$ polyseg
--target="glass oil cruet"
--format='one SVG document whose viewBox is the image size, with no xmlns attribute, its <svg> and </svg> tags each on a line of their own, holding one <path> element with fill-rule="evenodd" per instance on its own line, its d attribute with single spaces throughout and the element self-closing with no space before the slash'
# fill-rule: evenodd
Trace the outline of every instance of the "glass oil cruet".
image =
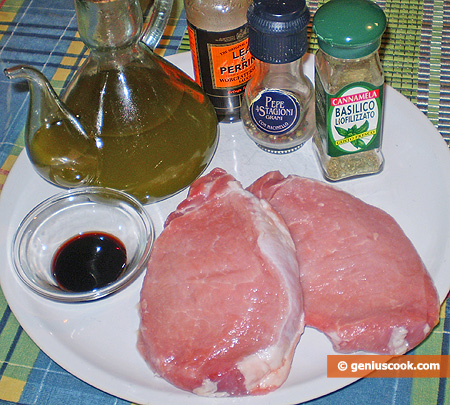
<svg viewBox="0 0 450 405">
<path fill-rule="evenodd" d="M 187 186 L 201 174 L 212 158 L 217 144 L 218 134 L 217 116 L 208 98 L 201 88 L 176 67 L 151 51 L 141 39 L 143 21 L 141 8 L 137 0 L 75 0 L 79 34 L 91 53 L 59 98 L 46 78 L 31 66 L 17 66 L 4 70 L 8 78 L 24 78 L 28 80 L 30 91 L 30 108 L 27 123 L 25 143 L 28 155 L 38 173 L 47 180 L 63 188 L 90 185 L 109 187 L 126 191 L 145 203 L 157 201 L 172 195 Z"/>
</svg>

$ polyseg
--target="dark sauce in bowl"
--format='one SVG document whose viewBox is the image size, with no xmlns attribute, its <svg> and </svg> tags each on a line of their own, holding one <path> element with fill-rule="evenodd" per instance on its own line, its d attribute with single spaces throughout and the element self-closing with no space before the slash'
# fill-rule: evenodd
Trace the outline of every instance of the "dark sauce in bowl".
<svg viewBox="0 0 450 405">
<path fill-rule="evenodd" d="M 65 290 L 73 292 L 83 292 L 98 289 L 107 285 L 118 279 L 126 267 L 127 256 L 125 247 L 121 241 L 109 234 L 98 232 L 91 232 L 75 236 L 61 245 L 54 255 L 52 265 L 52 272 L 58 284 Z"/>
</svg>

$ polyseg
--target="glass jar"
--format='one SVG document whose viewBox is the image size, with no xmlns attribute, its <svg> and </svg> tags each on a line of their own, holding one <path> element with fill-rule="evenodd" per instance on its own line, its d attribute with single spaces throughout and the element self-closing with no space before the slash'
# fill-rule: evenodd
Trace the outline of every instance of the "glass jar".
<svg viewBox="0 0 450 405">
<path fill-rule="evenodd" d="M 313 18 L 313 30 L 317 35 L 319 46 L 315 59 L 316 115 L 317 133 L 314 138 L 314 144 L 325 178 L 334 181 L 357 176 L 377 173 L 382 170 L 384 163 L 382 151 L 382 131 L 384 76 L 378 53 L 381 37 L 386 27 L 386 18 L 381 8 L 370 0 L 332 0 L 320 7 Z"/>
<path fill-rule="evenodd" d="M 246 87 L 241 112 L 244 128 L 251 139 L 263 150 L 274 153 L 287 153 L 298 149 L 310 138 L 315 130 L 314 111 L 314 89 L 309 79 L 304 75 L 302 57 L 307 51 L 307 28 L 310 18 L 310 14 L 304 0 L 255 0 L 248 10 L 249 36 L 250 51 L 255 58 L 255 74 Z"/>
</svg>

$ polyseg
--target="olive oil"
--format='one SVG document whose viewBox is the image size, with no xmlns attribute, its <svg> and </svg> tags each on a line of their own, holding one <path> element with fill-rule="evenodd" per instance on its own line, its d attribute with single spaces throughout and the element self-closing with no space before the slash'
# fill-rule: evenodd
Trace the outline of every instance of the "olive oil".
<svg viewBox="0 0 450 405">
<path fill-rule="evenodd" d="M 91 51 L 89 57 L 71 81 L 62 98 L 66 105 L 78 118 L 83 128 L 95 141 L 98 151 L 98 168 L 93 184 L 122 190 L 132 194 L 144 203 L 156 201 L 169 196 L 188 186 L 205 168 L 213 156 L 217 141 L 217 118 L 212 104 L 202 89 L 178 68 L 149 50 L 139 39 L 143 23 L 139 3 L 134 0 L 123 0 L 119 2 L 89 2 L 77 8 L 77 19 L 81 38 Z"/>
<path fill-rule="evenodd" d="M 43 176 L 63 186 L 69 186 L 79 179 L 88 179 L 84 183 L 118 189 L 130 193 L 144 203 L 149 203 L 169 196 L 186 187 L 201 174 L 211 159 L 217 143 L 217 118 L 213 107 L 199 87 L 188 78 L 176 72 L 174 66 L 162 61 L 144 66 L 130 65 L 122 70 L 107 70 L 75 78 L 73 85 L 76 91 L 69 87 L 65 95 L 65 104 L 74 113 L 91 140 L 88 146 L 85 138 L 73 136 L 63 120 L 42 126 L 34 135 L 29 146 L 29 156 Z M 172 69 L 177 81 L 166 74 L 167 69 Z"/>
</svg>

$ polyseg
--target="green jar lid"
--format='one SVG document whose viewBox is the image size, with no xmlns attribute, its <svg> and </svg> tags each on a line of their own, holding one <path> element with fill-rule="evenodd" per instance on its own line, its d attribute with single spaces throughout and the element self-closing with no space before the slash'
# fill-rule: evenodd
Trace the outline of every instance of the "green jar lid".
<svg viewBox="0 0 450 405">
<path fill-rule="evenodd" d="M 364 57 L 375 51 L 380 47 L 381 39 L 386 27 L 386 17 L 382 9 L 376 4 L 369 0 L 330 0 L 318 9 L 313 19 L 313 30 L 317 36 L 319 47 L 326 53 L 334 57 L 346 59 L 354 59 Z"/>
</svg>

